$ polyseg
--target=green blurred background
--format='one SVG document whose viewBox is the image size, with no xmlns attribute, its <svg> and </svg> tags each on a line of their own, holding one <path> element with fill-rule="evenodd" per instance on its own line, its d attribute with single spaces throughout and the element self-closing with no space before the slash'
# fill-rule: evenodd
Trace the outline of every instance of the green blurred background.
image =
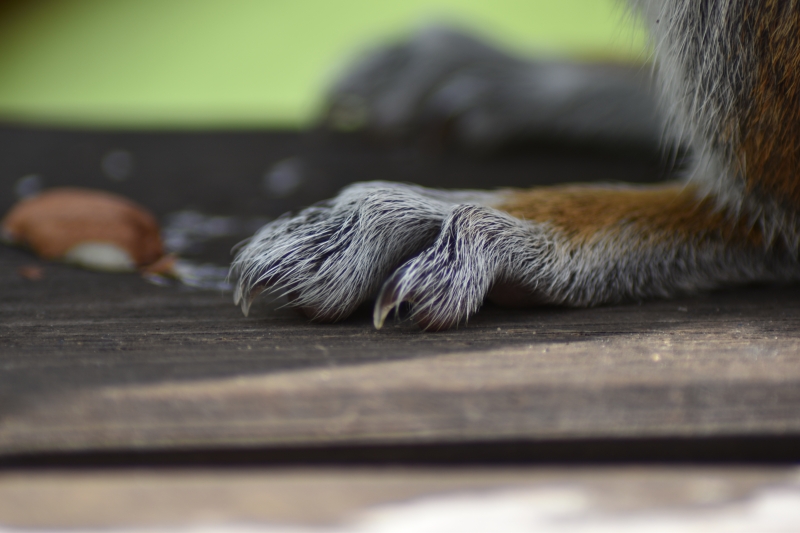
<svg viewBox="0 0 800 533">
<path fill-rule="evenodd" d="M 369 45 L 402 37 L 426 22 L 445 21 L 470 29 L 518 53 L 611 59 L 645 59 L 645 38 L 613 0 L 20 0 L 0 0 L 0 120 L 64 126 L 157 129 L 299 127 L 309 123 L 319 105 L 322 90 L 348 57 Z"/>
</svg>

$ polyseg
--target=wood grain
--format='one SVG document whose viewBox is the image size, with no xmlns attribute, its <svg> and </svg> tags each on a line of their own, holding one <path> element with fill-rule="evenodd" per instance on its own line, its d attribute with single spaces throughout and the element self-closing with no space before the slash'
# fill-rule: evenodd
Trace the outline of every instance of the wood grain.
<svg viewBox="0 0 800 533">
<path fill-rule="evenodd" d="M 381 444 L 486 441 L 505 439 L 567 439 L 664 436 L 789 435 L 800 433 L 800 349 L 797 288 L 753 288 L 708 294 L 680 300 L 586 310 L 546 308 L 520 312 L 491 308 L 478 315 L 466 329 L 429 335 L 402 323 L 376 333 L 365 314 L 339 325 L 313 325 L 289 311 L 263 305 L 249 318 L 242 317 L 225 295 L 150 286 L 136 277 L 96 274 L 48 264 L 43 282 L 20 282 L 14 266 L 31 260 L 20 251 L 2 250 L 5 291 L 2 331 L 2 417 L 0 421 L 0 451 L 5 454 L 75 450 L 153 449 L 322 444 Z"/>
</svg>

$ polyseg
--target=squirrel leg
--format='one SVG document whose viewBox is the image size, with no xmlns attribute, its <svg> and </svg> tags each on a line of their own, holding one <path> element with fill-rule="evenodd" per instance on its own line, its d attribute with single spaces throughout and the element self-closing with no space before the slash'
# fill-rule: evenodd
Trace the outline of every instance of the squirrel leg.
<svg viewBox="0 0 800 533">
<path fill-rule="evenodd" d="M 489 298 L 508 305 L 554 304 L 585 306 L 672 295 L 720 286 L 758 281 L 786 281 L 800 278 L 798 259 L 780 240 L 769 240 L 759 226 L 718 208 L 712 199 L 702 197 L 695 188 L 681 184 L 650 186 L 565 186 L 484 193 L 467 191 L 447 192 L 379 182 L 353 185 L 331 202 L 268 225 L 237 255 L 232 274 L 239 278 L 238 299 L 248 305 L 254 294 L 263 289 L 296 295 L 292 305 L 303 308 L 316 320 L 334 321 L 349 315 L 359 304 L 378 294 L 374 317 L 375 325 L 380 328 L 388 314 L 405 302 L 410 306 L 410 317 L 426 330 L 446 329 L 465 322 Z"/>
<path fill-rule="evenodd" d="M 759 281 L 786 281 L 800 278 L 800 264 L 781 242 L 766 242 L 762 230 L 719 210 L 711 199 L 700 197 L 695 189 L 681 184 L 642 187 L 600 186 L 551 187 L 507 193 L 504 202 L 491 207 L 461 205 L 451 209 L 434 244 L 400 267 L 384 285 L 375 307 L 375 324 L 379 328 L 389 311 L 403 302 L 411 303 L 411 316 L 425 329 L 445 329 L 466 321 L 480 306 L 487 296 L 500 304 L 523 305 L 543 303 L 586 306 L 658 297 L 727 285 Z"/>
</svg>

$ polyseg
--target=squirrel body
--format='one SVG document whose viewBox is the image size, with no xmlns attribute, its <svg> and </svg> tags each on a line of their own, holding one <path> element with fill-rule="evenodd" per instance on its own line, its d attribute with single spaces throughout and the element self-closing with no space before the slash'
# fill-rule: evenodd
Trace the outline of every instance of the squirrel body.
<svg viewBox="0 0 800 533">
<path fill-rule="evenodd" d="M 433 190 L 382 181 L 352 185 L 335 198 L 266 225 L 239 251 L 231 270 L 238 283 L 235 299 L 246 312 L 255 295 L 265 290 L 289 295 L 294 305 L 316 320 L 335 321 L 344 318 L 365 300 L 375 297 L 375 325 L 380 328 L 389 313 L 406 301 L 412 318 L 425 329 L 438 330 L 463 324 L 487 298 L 509 305 L 556 304 L 587 306 L 656 297 L 748 282 L 786 282 L 800 280 L 800 0 L 634 0 L 630 7 L 647 22 L 655 49 L 656 83 L 670 136 L 688 148 L 692 161 L 683 181 L 650 186 L 580 185 L 489 192 Z"/>
</svg>

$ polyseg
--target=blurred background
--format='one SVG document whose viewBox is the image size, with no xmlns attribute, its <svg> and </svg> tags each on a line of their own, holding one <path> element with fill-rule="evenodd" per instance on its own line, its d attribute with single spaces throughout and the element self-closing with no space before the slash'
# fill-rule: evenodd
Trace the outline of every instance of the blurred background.
<svg viewBox="0 0 800 533">
<path fill-rule="evenodd" d="M 401 41 L 430 23 L 454 26 L 520 56 L 623 62 L 647 61 L 646 37 L 614 0 L 53 0 L 0 0 L 0 216 L 19 200 L 49 187 L 76 186 L 107 190 L 141 203 L 159 218 L 169 252 L 226 266 L 232 245 L 246 237 L 267 220 L 332 196 L 350 182 L 383 179 L 444 188 L 518 187 L 573 181 L 656 181 L 663 176 L 658 158 L 648 154 L 614 154 L 607 148 L 590 151 L 544 143 L 528 143 L 522 153 L 496 155 L 450 150 L 439 139 L 422 138 L 407 142 L 388 142 L 376 135 L 339 133 L 311 127 L 324 109 L 326 90 L 353 58 L 379 45 Z"/>
<path fill-rule="evenodd" d="M 398 39 L 429 21 L 453 23 L 520 54 L 612 59 L 642 59 L 646 39 L 613 0 L 229 0 L 0 0 L 0 121 L 46 125 L 110 128 L 186 129 L 297 128 L 309 124 L 319 107 L 322 91 L 347 59 L 372 44 Z"/>
</svg>

